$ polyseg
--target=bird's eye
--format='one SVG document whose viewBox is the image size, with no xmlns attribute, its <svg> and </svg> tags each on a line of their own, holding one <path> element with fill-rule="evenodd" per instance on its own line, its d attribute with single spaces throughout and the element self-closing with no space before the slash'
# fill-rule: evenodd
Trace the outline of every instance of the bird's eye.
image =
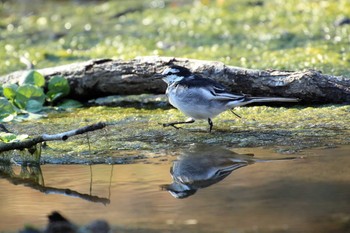
<svg viewBox="0 0 350 233">
<path fill-rule="evenodd" d="M 171 69 L 170 68 L 166 68 L 162 73 L 163 75 L 167 75 L 170 74 Z"/>
</svg>

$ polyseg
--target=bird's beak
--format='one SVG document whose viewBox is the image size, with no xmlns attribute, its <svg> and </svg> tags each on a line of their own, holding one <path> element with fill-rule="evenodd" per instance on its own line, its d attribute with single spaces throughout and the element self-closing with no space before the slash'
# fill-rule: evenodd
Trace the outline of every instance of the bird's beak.
<svg viewBox="0 0 350 233">
<path fill-rule="evenodd" d="M 165 76 L 166 75 L 160 74 L 156 74 L 152 76 L 154 79 L 163 79 Z"/>
</svg>

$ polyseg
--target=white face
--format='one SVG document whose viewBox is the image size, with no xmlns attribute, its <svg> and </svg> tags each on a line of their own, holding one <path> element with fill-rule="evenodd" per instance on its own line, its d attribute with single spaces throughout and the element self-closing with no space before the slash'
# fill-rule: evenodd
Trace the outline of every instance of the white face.
<svg viewBox="0 0 350 233">
<path fill-rule="evenodd" d="M 165 69 L 162 73 L 162 75 L 164 75 L 163 81 L 164 81 L 169 85 L 175 82 L 179 81 L 185 77 L 181 76 L 178 76 L 177 73 L 181 72 L 177 69 L 173 68 L 169 68 Z"/>
</svg>

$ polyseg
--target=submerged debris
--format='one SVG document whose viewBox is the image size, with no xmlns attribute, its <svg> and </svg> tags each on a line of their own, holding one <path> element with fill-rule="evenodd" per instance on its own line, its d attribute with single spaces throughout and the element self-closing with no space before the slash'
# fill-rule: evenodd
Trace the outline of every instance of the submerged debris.
<svg viewBox="0 0 350 233">
<path fill-rule="evenodd" d="M 79 233 L 107 233 L 111 232 L 111 229 L 109 225 L 106 221 L 102 220 L 96 220 L 85 226 L 80 226 L 80 227 L 72 223 L 58 212 L 56 210 L 49 215 L 48 214 L 48 219 L 49 221 L 47 226 L 45 229 L 41 230 L 30 227 L 24 229 L 19 232 L 20 233 Z"/>
</svg>

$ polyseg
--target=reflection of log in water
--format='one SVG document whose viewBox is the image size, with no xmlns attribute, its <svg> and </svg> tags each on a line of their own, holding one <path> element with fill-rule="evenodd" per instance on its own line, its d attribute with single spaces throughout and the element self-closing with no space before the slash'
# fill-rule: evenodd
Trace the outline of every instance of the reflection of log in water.
<svg viewBox="0 0 350 233">
<path fill-rule="evenodd" d="M 11 165 L 6 164 L 6 165 L 2 164 L 0 167 L 0 178 L 6 179 L 11 183 L 15 185 L 23 185 L 47 194 L 62 194 L 67 196 L 76 197 L 88 201 L 92 202 L 101 203 L 105 205 L 110 203 L 110 199 L 87 194 L 80 193 L 74 190 L 61 188 L 49 187 L 44 186 L 44 180 L 40 166 L 30 166 L 32 167 L 25 166 L 21 166 L 21 173 L 18 175 L 15 174 Z"/>
</svg>

